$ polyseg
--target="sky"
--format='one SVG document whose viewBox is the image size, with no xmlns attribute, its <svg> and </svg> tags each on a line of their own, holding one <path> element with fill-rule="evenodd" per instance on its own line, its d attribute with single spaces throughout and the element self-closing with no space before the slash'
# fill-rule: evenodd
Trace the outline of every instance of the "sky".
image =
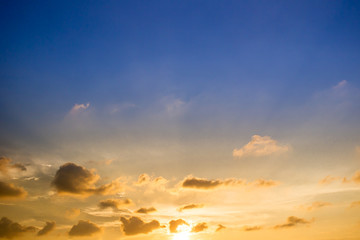
<svg viewBox="0 0 360 240">
<path fill-rule="evenodd" d="M 175 240 L 265 239 L 354 240 L 360 237 L 360 3 L 356 1 L 201 1 L 20 1 L 0 1 L 0 239 L 79 239 L 102 240 L 110 239 Z"/>
</svg>

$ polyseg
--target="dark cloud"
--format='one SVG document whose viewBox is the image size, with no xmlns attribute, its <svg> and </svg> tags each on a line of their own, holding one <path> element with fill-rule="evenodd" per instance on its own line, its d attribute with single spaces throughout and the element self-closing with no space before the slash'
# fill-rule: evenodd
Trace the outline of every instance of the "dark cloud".
<svg viewBox="0 0 360 240">
<path fill-rule="evenodd" d="M 149 213 L 157 211 L 157 209 L 153 207 L 149 207 L 151 208 L 141 208 L 136 211 L 136 213 L 148 214 Z"/>
<path fill-rule="evenodd" d="M 204 222 L 200 223 L 199 223 L 192 228 L 191 232 L 194 232 L 195 233 L 203 231 L 207 229 L 208 227 L 206 223 Z"/>
<path fill-rule="evenodd" d="M 260 230 L 263 228 L 260 226 L 244 226 L 243 229 L 245 231 L 255 231 Z"/>
<path fill-rule="evenodd" d="M 217 232 L 226 228 L 226 227 L 220 224 L 218 224 L 218 228 L 216 229 L 216 233 Z"/>
<path fill-rule="evenodd" d="M 183 188 L 190 188 L 206 190 L 217 188 L 221 186 L 234 185 L 238 185 L 245 184 L 245 181 L 240 179 L 241 180 L 235 179 L 228 179 L 222 180 L 218 179 L 214 180 L 209 180 L 202 178 L 197 178 L 192 176 L 188 176 L 183 180 L 182 185 Z"/>
<path fill-rule="evenodd" d="M 145 174 L 141 174 L 138 178 L 137 184 L 141 185 L 144 184 L 148 183 L 150 180 L 150 176 L 148 174 L 144 173 Z"/>
<path fill-rule="evenodd" d="M 37 236 L 42 236 L 46 235 L 50 232 L 55 229 L 55 224 L 56 226 L 55 222 L 46 222 L 46 224 L 37 234 Z"/>
<path fill-rule="evenodd" d="M 179 219 L 175 220 L 171 220 L 169 223 L 169 227 L 170 233 L 176 233 L 178 232 L 177 228 L 179 227 L 177 226 L 184 225 L 190 226 L 189 225 L 186 221 L 185 221 L 182 219 Z"/>
<path fill-rule="evenodd" d="M 126 198 L 121 198 L 123 199 L 109 199 L 100 201 L 98 205 L 100 209 L 112 208 L 114 210 L 118 210 L 123 206 L 127 206 L 132 204 L 132 201 L 130 199 Z"/>
<path fill-rule="evenodd" d="M 93 170 L 89 170 L 81 166 L 77 165 L 73 163 L 66 163 L 60 167 L 56 173 L 55 177 L 52 182 L 52 186 L 54 186 L 58 193 L 62 194 L 66 194 L 82 196 L 88 196 L 93 194 L 104 195 L 108 195 L 116 193 L 120 187 L 119 182 L 115 181 L 95 188 L 95 183 L 101 178 Z"/>
<path fill-rule="evenodd" d="M 123 226 L 123 232 L 127 235 L 145 234 L 149 233 L 154 230 L 160 228 L 160 224 L 158 221 L 154 220 L 150 222 L 146 223 L 141 219 L 137 217 L 132 217 L 128 219 L 121 217 L 120 220 L 122 222 Z"/>
<path fill-rule="evenodd" d="M 1 182 L 0 180 L 0 199 L 9 199 L 22 198 L 26 196 L 27 194 L 27 193 L 22 187 L 18 187 L 10 183 Z"/>
<path fill-rule="evenodd" d="M 178 211 L 181 212 L 184 210 L 186 210 L 198 208 L 203 208 L 204 206 L 204 204 L 188 204 L 190 205 L 186 205 L 179 208 Z"/>
<path fill-rule="evenodd" d="M 79 224 L 74 225 L 69 232 L 69 236 L 91 236 L 95 234 L 97 234 L 101 232 L 101 228 L 94 223 L 89 221 L 80 220 L 78 223 Z"/>
<path fill-rule="evenodd" d="M 265 187 L 270 187 L 278 185 L 279 183 L 278 181 L 259 179 L 252 182 L 247 182 L 246 180 L 240 179 L 231 178 L 227 179 L 218 179 L 210 180 L 203 178 L 197 178 L 192 176 L 188 176 L 182 181 L 181 185 L 183 188 L 187 188 L 203 190 L 210 190 L 221 187 L 228 186 L 244 186 Z"/>
<path fill-rule="evenodd" d="M 36 228 L 32 226 L 28 226 L 28 227 L 20 225 L 20 224 L 9 219 L 5 217 L 2 217 L 0 221 L 0 238 L 6 238 L 11 239 L 20 236 L 24 233 L 31 232 L 35 232 L 36 230 Z"/>
<path fill-rule="evenodd" d="M 287 228 L 294 227 L 297 225 L 301 225 L 308 224 L 311 222 L 304 219 L 293 216 L 291 216 L 287 218 L 287 222 L 286 223 L 274 226 L 275 229 Z"/>
<path fill-rule="evenodd" d="M 10 168 L 11 169 L 16 169 L 20 171 L 25 171 L 27 170 L 25 166 L 19 163 L 11 164 L 12 160 L 10 158 L 4 157 L 0 157 L 0 171 L 2 174 L 7 175 Z"/>
</svg>

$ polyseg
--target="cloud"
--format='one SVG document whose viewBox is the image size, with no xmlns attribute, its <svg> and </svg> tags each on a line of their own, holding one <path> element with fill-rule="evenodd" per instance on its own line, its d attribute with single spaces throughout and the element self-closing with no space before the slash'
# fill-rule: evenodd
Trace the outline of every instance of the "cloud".
<svg viewBox="0 0 360 240">
<path fill-rule="evenodd" d="M 194 177 L 190 175 L 185 178 L 181 183 L 181 187 L 184 188 L 196 189 L 203 190 L 210 190 L 221 187 L 228 186 L 244 186 L 265 187 L 271 187 L 279 184 L 279 182 L 278 181 L 259 179 L 252 182 L 247 182 L 246 180 L 242 179 L 237 179 L 233 178 L 225 179 L 224 180 L 220 179 L 209 180 L 204 178 L 200 178 Z"/>
<path fill-rule="evenodd" d="M 222 186 L 235 185 L 241 185 L 245 184 L 245 181 L 240 179 L 241 180 L 235 179 L 227 179 L 223 180 L 217 179 L 213 180 L 209 180 L 202 178 L 198 178 L 191 176 L 187 176 L 183 181 L 181 185 L 184 188 L 190 188 L 206 190 L 217 188 Z"/>
<path fill-rule="evenodd" d="M 350 205 L 350 208 L 359 207 L 360 207 L 360 201 L 354 201 L 356 202 L 352 202 Z"/>
<path fill-rule="evenodd" d="M 18 187 L 10 183 L 1 182 L 0 180 L 0 199 L 9 199 L 22 198 L 26 196 L 27 194 L 27 193 L 22 187 Z"/>
<path fill-rule="evenodd" d="M 169 223 L 169 227 L 170 233 L 176 233 L 178 232 L 177 228 L 179 227 L 177 226 L 184 225 L 190 226 L 189 225 L 186 221 L 185 221 L 182 219 L 179 219 L 175 220 L 171 220 Z"/>
<path fill-rule="evenodd" d="M 37 236 L 42 236 L 46 235 L 51 232 L 51 231 L 55 229 L 55 224 L 56 226 L 55 222 L 46 222 L 46 224 L 37 234 Z"/>
<path fill-rule="evenodd" d="M 329 184 L 340 179 L 341 178 L 337 177 L 330 176 L 329 175 L 319 181 L 319 184 L 323 185 L 328 184 Z"/>
<path fill-rule="evenodd" d="M 356 183 L 360 183 L 360 170 L 358 170 L 358 172 L 357 170 L 353 176 L 352 176 L 351 180 Z"/>
<path fill-rule="evenodd" d="M 244 226 L 243 229 L 245 231 L 255 231 L 260 230 L 263 228 L 260 226 Z"/>
<path fill-rule="evenodd" d="M 242 158 L 243 157 L 251 156 L 256 157 L 267 156 L 273 154 L 277 154 L 284 153 L 290 150 L 290 146 L 286 145 L 281 145 L 275 140 L 273 140 L 270 136 L 266 136 L 262 137 L 258 135 L 253 135 L 250 142 L 245 145 L 239 149 L 234 149 L 233 152 L 233 156 L 236 157 Z"/>
<path fill-rule="evenodd" d="M 179 208 L 178 211 L 181 212 L 184 210 L 186 210 L 198 208 L 203 208 L 204 206 L 204 204 L 188 204 L 190 205 L 186 205 Z"/>
<path fill-rule="evenodd" d="M 69 219 L 73 219 L 79 216 L 81 211 L 79 210 L 81 209 L 73 208 L 72 209 L 66 210 L 65 215 L 65 217 Z"/>
<path fill-rule="evenodd" d="M 334 90 L 338 90 L 345 87 L 348 83 L 346 80 L 343 80 L 341 81 L 336 85 L 334 86 L 333 87 Z"/>
<path fill-rule="evenodd" d="M 226 228 L 226 227 L 220 224 L 218 224 L 218 229 L 217 227 L 216 232 L 218 232 Z"/>
<path fill-rule="evenodd" d="M 208 227 L 206 223 L 204 222 L 200 223 L 199 223 L 192 228 L 191 232 L 194 232 L 195 233 L 203 231 L 207 229 Z"/>
<path fill-rule="evenodd" d="M 300 208 L 302 208 L 308 211 L 311 211 L 321 208 L 328 206 L 331 206 L 332 204 L 328 202 L 321 202 L 317 201 L 317 202 L 310 203 L 312 204 L 309 206 L 300 206 Z"/>
<path fill-rule="evenodd" d="M 11 239 L 15 237 L 21 236 L 24 233 L 31 232 L 35 232 L 36 230 L 36 228 L 32 226 L 28 226 L 28 227 L 20 225 L 20 224 L 9 219 L 5 217 L 2 217 L 0 221 L 0 238 L 6 238 Z"/>
<path fill-rule="evenodd" d="M 141 208 L 136 211 L 136 213 L 148 214 L 149 213 L 157 211 L 157 209 L 153 207 L 149 207 L 151 208 Z"/>
<path fill-rule="evenodd" d="M 270 187 L 274 186 L 279 185 L 279 182 L 278 181 L 270 180 L 259 179 L 252 182 L 248 184 L 251 185 L 258 187 Z"/>
<path fill-rule="evenodd" d="M 123 232 L 127 235 L 146 234 L 151 232 L 156 229 L 160 228 L 160 224 L 158 221 L 154 220 L 150 222 L 146 223 L 141 219 L 137 217 L 132 217 L 128 219 L 121 217 L 120 220 L 122 222 L 123 226 Z"/>
<path fill-rule="evenodd" d="M 11 164 L 12 160 L 10 158 L 4 157 L 0 157 L 0 173 L 2 173 L 4 175 L 8 175 L 9 171 L 9 170 L 13 169 L 19 171 L 25 171 L 27 170 L 25 166 L 19 163 Z"/>
<path fill-rule="evenodd" d="M 301 225 L 308 224 L 311 222 L 304 219 L 293 216 L 291 216 L 287 218 L 287 222 L 286 223 L 274 226 L 274 229 L 288 228 L 298 226 L 296 225 Z"/>
<path fill-rule="evenodd" d="M 144 173 L 140 175 L 139 176 L 137 182 L 134 184 L 139 185 L 147 185 L 145 184 L 160 185 L 158 186 L 166 184 L 168 181 L 168 180 L 160 176 L 155 178 L 150 177 L 148 174 Z"/>
<path fill-rule="evenodd" d="M 95 184 L 100 178 L 93 170 L 89 170 L 81 166 L 77 165 L 73 163 L 66 163 L 60 167 L 56 173 L 55 177 L 51 183 L 55 188 L 59 194 L 72 195 L 83 196 L 87 196 L 95 194 L 100 195 L 109 195 L 114 194 L 119 191 L 120 185 L 118 181 L 114 181 L 108 184 L 97 187 L 94 186 Z"/>
<path fill-rule="evenodd" d="M 101 228 L 94 223 L 89 221 L 80 220 L 78 223 L 79 224 L 74 225 L 69 232 L 69 236 L 91 236 L 95 234 L 97 234 L 101 232 Z"/>
<path fill-rule="evenodd" d="M 85 110 L 89 108 L 90 107 L 90 103 L 85 103 L 87 104 L 75 104 L 71 110 L 70 109 L 70 114 L 74 114 L 82 110 Z"/>
<path fill-rule="evenodd" d="M 121 198 L 123 199 L 109 199 L 100 201 L 98 205 L 100 209 L 112 208 L 114 210 L 119 210 L 121 206 L 127 206 L 132 204 L 132 201 L 130 199 L 126 198 Z"/>
</svg>

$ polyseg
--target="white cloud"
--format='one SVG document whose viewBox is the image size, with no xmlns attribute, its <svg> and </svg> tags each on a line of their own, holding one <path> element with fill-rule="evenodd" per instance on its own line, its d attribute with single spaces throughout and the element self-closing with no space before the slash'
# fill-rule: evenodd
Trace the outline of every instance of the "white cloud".
<svg viewBox="0 0 360 240">
<path fill-rule="evenodd" d="M 70 113 L 73 114 L 74 114 L 79 111 L 88 109 L 90 107 L 90 103 L 85 103 L 87 104 L 75 104 L 71 110 Z"/>
<path fill-rule="evenodd" d="M 340 89 L 347 85 L 348 82 L 345 80 L 341 80 L 343 81 L 340 81 L 337 85 L 332 88 L 335 90 Z"/>
<path fill-rule="evenodd" d="M 257 135 L 253 135 L 250 142 L 245 145 L 239 149 L 234 149 L 233 152 L 233 156 L 236 157 L 240 157 L 238 158 L 249 156 L 259 157 L 274 154 L 284 153 L 289 151 L 290 150 L 290 146 L 286 145 L 280 145 L 277 141 L 273 139 L 269 136 L 264 136 L 264 137 Z"/>
</svg>

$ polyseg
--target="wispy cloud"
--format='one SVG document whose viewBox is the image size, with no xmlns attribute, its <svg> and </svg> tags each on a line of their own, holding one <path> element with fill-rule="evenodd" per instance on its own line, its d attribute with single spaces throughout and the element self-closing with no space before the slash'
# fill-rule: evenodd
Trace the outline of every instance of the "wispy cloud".
<svg viewBox="0 0 360 240">
<path fill-rule="evenodd" d="M 286 223 L 282 224 L 281 224 L 274 226 L 274 230 L 275 229 L 289 228 L 294 227 L 298 225 L 304 225 L 309 224 L 312 222 L 302 218 L 299 218 L 294 216 L 290 216 L 289 218 L 288 216 Z"/>
<path fill-rule="evenodd" d="M 236 157 L 240 158 L 245 157 L 256 157 L 267 156 L 273 154 L 278 154 L 287 152 L 291 149 L 289 145 L 282 145 L 280 144 L 269 136 L 265 136 L 263 137 L 258 135 L 254 135 L 253 137 L 252 135 L 251 141 L 239 149 L 234 149 L 233 152 L 233 156 Z"/>
<path fill-rule="evenodd" d="M 141 208 L 137 210 L 136 209 L 136 213 L 146 214 L 157 211 L 157 209 L 153 207 L 148 207 L 150 208 Z"/>
<path fill-rule="evenodd" d="M 314 202 L 309 205 L 302 205 L 298 208 L 302 209 L 305 209 L 307 211 L 312 211 L 332 205 L 332 203 L 326 202 L 325 202 L 318 201 Z"/>
<path fill-rule="evenodd" d="M 181 212 L 185 210 L 195 209 L 199 208 L 203 208 L 204 206 L 204 204 L 187 204 L 189 205 L 185 205 L 179 208 L 178 209 L 179 212 Z"/>
</svg>

